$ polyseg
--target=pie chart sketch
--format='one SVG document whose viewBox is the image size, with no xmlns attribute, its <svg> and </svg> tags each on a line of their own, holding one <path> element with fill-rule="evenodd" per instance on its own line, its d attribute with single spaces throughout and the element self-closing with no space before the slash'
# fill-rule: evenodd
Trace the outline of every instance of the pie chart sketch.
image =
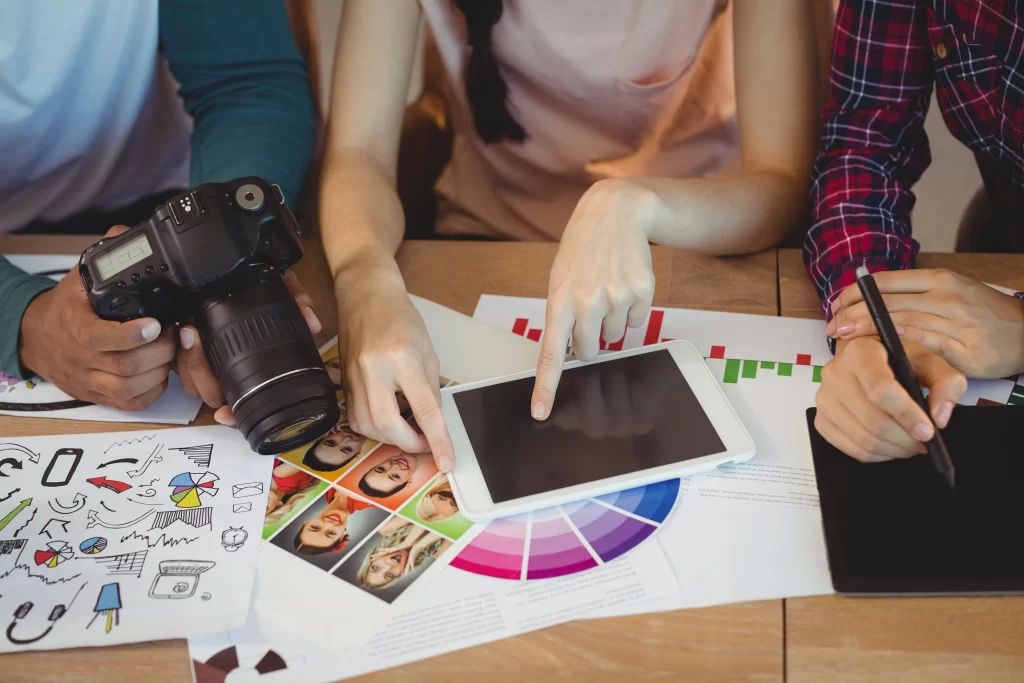
<svg viewBox="0 0 1024 683">
<path fill-rule="evenodd" d="M 52 541 L 47 544 L 47 550 L 38 550 L 35 552 L 34 559 L 36 565 L 44 565 L 50 568 L 54 567 L 73 557 L 73 551 L 70 545 L 64 541 Z"/>
<path fill-rule="evenodd" d="M 93 537 L 83 541 L 79 546 L 80 551 L 83 553 L 93 555 L 100 553 L 107 547 L 107 539 L 100 537 Z"/>
<path fill-rule="evenodd" d="M 192 508 L 202 506 L 203 496 L 215 496 L 218 490 L 215 485 L 219 477 L 211 472 L 199 473 L 186 473 L 177 474 L 168 484 L 172 489 L 171 500 L 175 502 L 178 508 Z"/>
</svg>

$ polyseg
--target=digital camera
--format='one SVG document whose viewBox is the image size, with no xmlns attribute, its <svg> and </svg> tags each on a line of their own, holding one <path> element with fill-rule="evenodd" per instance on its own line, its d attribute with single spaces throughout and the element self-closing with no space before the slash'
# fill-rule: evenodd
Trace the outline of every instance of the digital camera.
<svg viewBox="0 0 1024 683">
<path fill-rule="evenodd" d="M 305 320 L 282 278 L 284 271 L 302 257 L 299 227 L 278 187 L 254 176 L 225 183 L 202 185 L 159 206 L 151 218 L 116 237 L 108 237 L 85 249 L 78 268 L 91 304 L 101 319 L 121 321 L 153 316 L 165 326 L 193 319 L 202 339 L 206 355 L 240 430 L 254 451 L 263 454 L 277 454 L 318 438 L 336 424 L 340 416 L 333 383 L 326 371 Z"/>
</svg>

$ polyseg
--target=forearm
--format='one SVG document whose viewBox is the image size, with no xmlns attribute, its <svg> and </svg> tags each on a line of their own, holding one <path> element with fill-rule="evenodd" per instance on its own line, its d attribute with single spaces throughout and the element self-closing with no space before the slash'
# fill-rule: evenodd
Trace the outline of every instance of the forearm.
<svg viewBox="0 0 1024 683">
<path fill-rule="evenodd" d="M 48 278 L 28 274 L 12 265 L 4 258 L 0 256 L 0 335 L 0 373 L 16 377 L 26 378 L 27 369 L 22 366 L 19 353 L 20 335 L 22 319 L 29 305 L 36 296 L 54 287 L 57 283 Z"/>
<path fill-rule="evenodd" d="M 635 178 L 607 181 L 628 192 L 648 193 L 652 209 L 649 240 L 654 243 L 716 255 L 727 255 L 756 252 L 773 246 L 786 236 L 804 214 L 806 205 L 806 181 L 793 175 L 771 170 L 756 170 L 711 179 Z"/>
</svg>

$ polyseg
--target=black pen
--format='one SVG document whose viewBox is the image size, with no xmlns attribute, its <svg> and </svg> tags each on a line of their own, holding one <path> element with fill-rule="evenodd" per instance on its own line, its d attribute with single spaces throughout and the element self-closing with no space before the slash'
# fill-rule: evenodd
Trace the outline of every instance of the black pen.
<svg viewBox="0 0 1024 683">
<path fill-rule="evenodd" d="M 953 489 L 955 481 L 955 469 L 938 428 L 934 424 L 921 388 L 913 372 L 893 323 L 874 280 L 865 266 L 861 266 L 856 269 L 857 283 L 870 313 L 881 341 L 888 354 L 890 366 L 894 373 L 898 382 L 924 411 L 934 428 L 934 437 L 925 444 L 929 455 L 936 469 Z"/>
</svg>

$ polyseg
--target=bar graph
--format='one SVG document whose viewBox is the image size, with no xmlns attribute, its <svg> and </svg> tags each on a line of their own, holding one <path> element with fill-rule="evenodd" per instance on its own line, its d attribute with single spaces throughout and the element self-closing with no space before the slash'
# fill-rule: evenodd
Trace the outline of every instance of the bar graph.
<svg viewBox="0 0 1024 683">
<path fill-rule="evenodd" d="M 774 371 L 778 377 L 793 377 L 793 366 L 806 366 L 811 368 L 811 380 L 815 383 L 821 383 L 822 365 L 812 365 L 812 354 L 796 353 L 795 362 L 784 362 L 760 360 L 727 358 L 725 345 L 712 345 L 707 359 L 726 360 L 722 383 L 727 384 L 737 384 L 741 380 L 757 380 L 758 371 Z M 674 339 L 661 337 L 664 315 L 664 310 L 652 309 L 644 335 L 643 346 L 672 341 Z M 524 336 L 533 341 L 539 341 L 542 333 L 542 328 L 530 328 L 528 318 L 516 317 L 512 326 L 512 332 L 519 336 Z M 623 350 L 625 336 L 612 344 L 601 339 L 600 346 L 601 350 L 616 351 Z M 1024 405 L 1024 379 L 1016 388 L 1015 399 Z"/>
</svg>

